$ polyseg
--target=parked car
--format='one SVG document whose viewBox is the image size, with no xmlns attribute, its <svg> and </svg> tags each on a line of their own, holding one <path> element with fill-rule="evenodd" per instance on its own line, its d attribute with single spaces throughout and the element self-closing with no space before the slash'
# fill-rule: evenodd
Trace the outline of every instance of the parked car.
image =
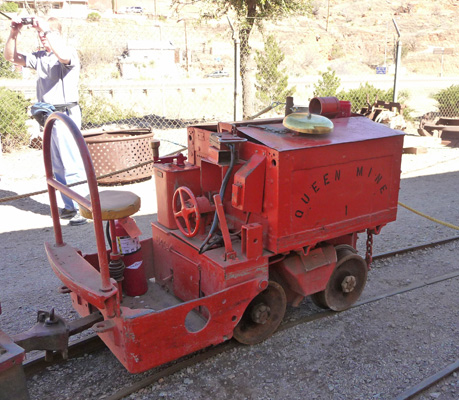
<svg viewBox="0 0 459 400">
<path fill-rule="evenodd" d="M 229 73 L 225 71 L 215 71 L 211 73 L 206 75 L 205 77 L 219 78 L 220 77 L 229 77 Z"/>
</svg>

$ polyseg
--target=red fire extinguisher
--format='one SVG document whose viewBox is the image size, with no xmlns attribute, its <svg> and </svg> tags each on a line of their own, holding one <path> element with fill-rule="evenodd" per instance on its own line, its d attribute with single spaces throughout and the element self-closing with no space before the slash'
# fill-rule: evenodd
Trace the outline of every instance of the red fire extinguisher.
<svg viewBox="0 0 459 400">
<path fill-rule="evenodd" d="M 119 253 L 121 254 L 125 265 L 123 287 L 127 296 L 138 296 L 146 293 L 148 286 L 143 263 L 143 256 L 139 238 L 138 236 L 132 237 L 136 234 L 132 232 L 140 232 L 136 225 L 134 219 L 127 217 L 120 220 L 115 220 L 115 229 L 116 241 Z M 129 228 L 133 223 L 135 226 L 134 230 Z M 125 226 L 131 233 L 131 235 L 126 231 Z"/>
</svg>

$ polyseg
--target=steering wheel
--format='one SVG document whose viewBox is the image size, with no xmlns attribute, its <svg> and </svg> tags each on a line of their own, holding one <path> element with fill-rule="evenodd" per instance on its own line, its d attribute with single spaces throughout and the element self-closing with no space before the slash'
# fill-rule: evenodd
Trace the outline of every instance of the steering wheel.
<svg viewBox="0 0 459 400">
<path fill-rule="evenodd" d="M 198 204 L 196 198 L 192 192 L 188 187 L 184 186 L 177 188 L 173 196 L 173 201 L 172 205 L 173 209 L 173 214 L 176 222 L 179 229 L 185 236 L 190 238 L 195 236 L 198 233 L 201 220 L 201 216 L 198 209 Z"/>
</svg>

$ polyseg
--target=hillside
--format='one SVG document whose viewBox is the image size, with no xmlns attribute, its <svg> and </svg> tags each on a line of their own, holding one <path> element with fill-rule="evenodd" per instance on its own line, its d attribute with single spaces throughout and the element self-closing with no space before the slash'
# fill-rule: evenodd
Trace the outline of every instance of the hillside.
<svg viewBox="0 0 459 400">
<path fill-rule="evenodd" d="M 394 63 L 396 32 L 394 18 L 401 33 L 403 73 L 436 76 L 459 76 L 459 59 L 456 53 L 455 44 L 459 39 L 459 26 L 456 22 L 459 16 L 459 0 L 414 0 L 410 1 L 370 0 L 351 1 L 333 0 L 312 0 L 312 16 L 293 16 L 277 22 L 263 21 L 264 32 L 274 34 L 286 58 L 284 62 L 291 77 L 314 75 L 331 67 L 339 76 L 351 75 L 374 74 L 376 66 L 389 66 Z M 233 70 L 234 54 L 232 32 L 226 17 L 218 21 L 199 22 L 200 2 L 184 6 L 179 10 L 170 8 L 171 1 L 155 0 L 156 14 L 152 8 L 152 2 L 139 0 L 136 4 L 145 8 L 144 15 L 128 14 L 114 15 L 109 12 L 103 14 L 100 22 L 89 22 L 85 19 L 73 18 L 65 24 L 71 43 L 81 50 L 86 72 L 95 73 L 99 69 L 108 70 L 103 64 L 112 63 L 122 55 L 129 40 L 168 41 L 181 53 L 181 66 L 175 76 L 198 78 L 217 69 L 225 69 L 231 74 Z M 263 33 L 255 27 L 250 38 L 251 47 L 256 50 L 263 50 Z M 24 30 L 21 42 L 25 49 L 38 43 L 33 31 Z M 0 20 L 3 41 L 8 33 L 9 22 L 4 18 Z M 443 55 L 434 53 L 434 48 L 444 48 L 453 53 Z M 230 15 L 231 20 L 236 24 L 235 17 Z M 102 46 L 99 38 L 104 38 Z M 113 64 L 111 71 L 117 69 Z"/>
<path fill-rule="evenodd" d="M 382 1 L 366 0 L 359 1 L 313 0 L 313 14 L 309 17 L 293 17 L 276 23 L 264 22 L 265 31 L 275 33 L 288 60 L 292 60 L 296 68 L 300 67 L 296 74 L 314 74 L 331 66 L 339 75 L 370 73 L 374 73 L 375 67 L 392 64 L 394 59 L 394 46 L 397 35 L 393 21 L 394 17 L 401 35 L 403 66 L 407 73 L 425 75 L 438 75 L 442 72 L 444 76 L 459 75 L 459 60 L 456 54 L 455 44 L 459 38 L 459 27 L 456 22 L 459 15 L 459 0 Z M 207 39 L 217 40 L 222 34 L 222 28 L 226 30 L 228 25 L 225 20 L 208 25 Z M 251 47 L 263 49 L 263 40 L 261 34 L 256 29 L 251 36 Z M 442 56 L 433 52 L 434 47 L 450 49 L 454 54 L 444 54 L 442 71 Z M 186 7 L 176 19 L 188 18 Z M 196 7 L 189 8 L 191 19 L 196 17 Z M 230 40 L 228 32 L 225 39 Z M 297 63 L 300 56 L 301 62 Z"/>
</svg>

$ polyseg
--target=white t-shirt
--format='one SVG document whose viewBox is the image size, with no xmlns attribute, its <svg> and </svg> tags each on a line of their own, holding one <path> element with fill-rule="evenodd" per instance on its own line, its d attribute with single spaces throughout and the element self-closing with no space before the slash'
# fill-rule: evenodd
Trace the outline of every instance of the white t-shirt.
<svg viewBox="0 0 459 400">
<path fill-rule="evenodd" d="M 36 70 L 38 75 L 37 84 L 37 101 L 44 102 L 55 105 L 67 104 L 69 103 L 78 102 L 78 87 L 80 68 L 80 63 L 76 49 L 72 49 L 71 52 L 70 64 L 66 65 L 62 64 L 54 53 L 49 53 L 45 51 L 39 51 L 31 53 L 25 55 L 26 61 L 26 67 L 31 68 Z"/>
</svg>

